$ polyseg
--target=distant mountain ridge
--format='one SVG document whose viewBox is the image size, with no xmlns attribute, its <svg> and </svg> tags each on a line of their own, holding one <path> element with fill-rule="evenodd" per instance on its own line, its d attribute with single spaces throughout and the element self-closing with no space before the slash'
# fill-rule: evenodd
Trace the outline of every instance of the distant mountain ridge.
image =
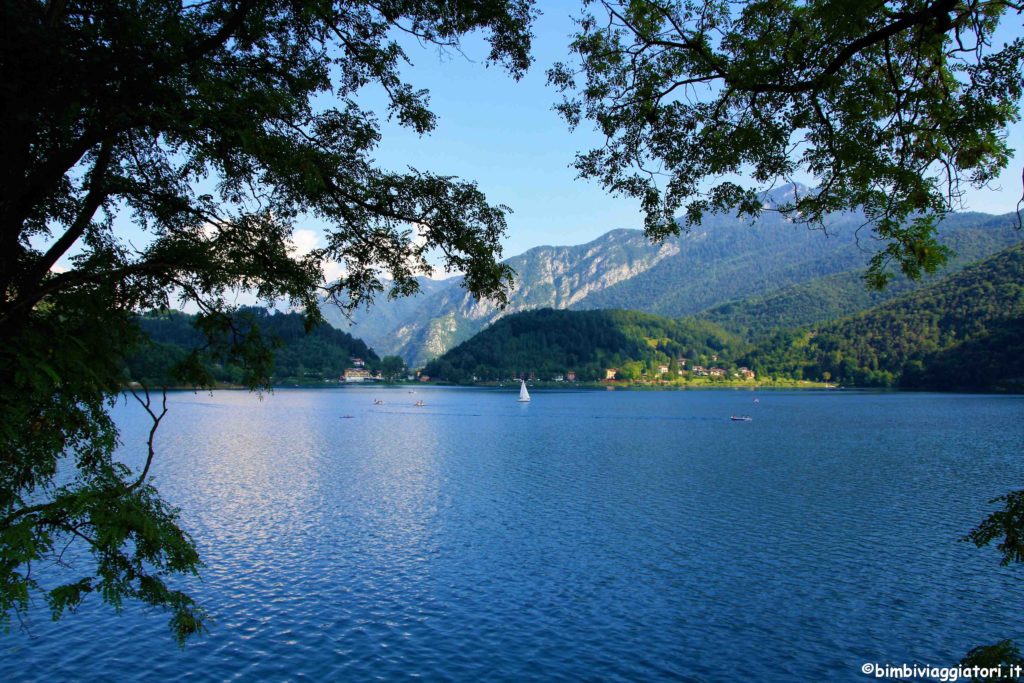
<svg viewBox="0 0 1024 683">
<path fill-rule="evenodd" d="M 516 282 L 506 309 L 502 310 L 489 300 L 477 301 L 462 287 L 460 278 L 440 282 L 432 281 L 416 296 L 402 300 L 377 302 L 369 309 L 353 314 L 354 324 L 349 324 L 333 309 L 325 306 L 324 313 L 332 324 L 359 336 L 381 353 L 403 355 L 411 365 L 420 365 L 450 349 L 501 317 L 510 313 L 544 307 L 567 308 L 574 306 L 591 294 L 630 278 L 678 252 L 678 247 L 675 243 L 653 244 L 639 230 L 614 230 L 591 242 L 575 246 L 539 246 L 506 261 L 516 272 Z"/>
<path fill-rule="evenodd" d="M 689 234 L 678 238 L 685 246 L 675 258 L 664 260 L 648 271 L 587 298 L 581 308 L 630 308 L 672 317 L 693 315 L 725 302 L 766 296 L 779 290 L 840 273 L 846 273 L 858 281 L 859 289 L 867 291 L 860 279 L 875 244 L 858 234 L 865 220 L 859 214 L 847 213 L 832 217 L 826 233 L 793 223 L 776 214 L 766 214 L 754 226 L 734 217 L 715 216 Z M 936 274 L 939 278 L 1024 239 L 1024 235 L 1016 229 L 1016 218 L 1012 213 L 999 217 L 976 213 L 953 214 L 939 226 L 939 241 L 958 252 L 947 268 Z M 891 287 L 894 295 L 919 286 L 897 277 Z M 868 296 L 864 306 L 842 311 L 844 315 L 891 297 L 883 294 L 874 301 Z"/>
<path fill-rule="evenodd" d="M 872 253 L 872 245 L 857 236 L 864 219 L 854 212 L 833 216 L 826 234 L 790 222 L 777 213 L 767 212 L 754 224 L 732 215 L 708 215 L 701 226 L 658 244 L 652 244 L 641 230 L 613 230 L 586 244 L 573 246 L 540 246 L 505 261 L 518 273 L 508 308 L 502 311 L 488 301 L 475 301 L 461 285 L 461 278 L 439 281 L 422 279 L 423 292 L 413 298 L 377 302 L 369 310 L 355 312 L 353 326 L 335 310 L 325 306 L 325 314 L 333 325 L 361 337 L 380 354 L 398 354 L 417 367 L 445 352 L 506 314 L 541 308 L 570 309 L 622 308 L 675 317 L 695 314 L 728 302 L 741 302 L 842 273 L 845 287 L 858 279 Z M 940 239 L 963 255 L 954 262 L 954 269 L 1021 241 L 1014 214 L 998 216 L 983 214 L 954 214 L 940 226 Z M 827 317 L 798 321 L 807 324 L 845 315 L 887 298 L 885 294 L 877 300 L 857 301 L 857 308 L 809 305 L 808 311 L 822 309 Z M 783 186 L 766 197 L 768 207 L 785 202 L 793 188 Z M 897 282 L 892 293 L 907 291 L 913 287 Z M 730 327 L 730 320 L 708 318 Z"/>
<path fill-rule="evenodd" d="M 993 218 L 984 214 L 961 214 L 950 218 L 943 230 L 944 243 L 956 252 L 944 270 L 915 282 L 904 278 L 895 280 L 884 291 L 866 289 L 862 269 L 836 273 L 780 288 L 765 294 L 717 305 L 698 314 L 702 318 L 720 325 L 731 331 L 755 336 L 773 328 L 799 327 L 836 320 L 900 297 L 934 283 L 999 251 L 1006 239 L 1015 237 L 1011 214 L 1009 232 L 1004 217 Z"/>
</svg>

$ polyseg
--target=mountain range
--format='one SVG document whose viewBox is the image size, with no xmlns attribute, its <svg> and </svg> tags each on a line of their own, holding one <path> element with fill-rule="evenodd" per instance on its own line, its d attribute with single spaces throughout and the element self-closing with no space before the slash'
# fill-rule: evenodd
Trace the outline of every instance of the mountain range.
<svg viewBox="0 0 1024 683">
<path fill-rule="evenodd" d="M 1024 249 L 1022 243 L 892 300 L 837 320 L 806 327 L 773 330 L 761 336 L 747 337 L 727 331 L 715 323 L 697 317 L 669 318 L 635 311 L 610 309 L 580 311 L 544 309 L 510 314 L 426 365 L 428 376 L 461 383 L 528 377 L 544 380 L 596 381 L 608 378 L 679 383 L 716 383 L 730 379 L 787 382 L 803 380 L 834 381 L 846 386 L 922 388 L 949 390 L 1022 391 L 1024 384 Z"/>
<path fill-rule="evenodd" d="M 419 295 L 391 301 L 382 300 L 346 320 L 334 307 L 323 310 L 330 323 L 363 339 L 379 353 L 401 355 L 411 366 L 422 366 L 507 314 L 540 308 L 577 309 L 625 308 L 672 317 L 698 315 L 736 332 L 815 323 L 838 318 L 909 292 L 922 284 L 897 279 L 885 292 L 869 292 L 860 277 L 876 247 L 859 213 L 832 215 L 825 230 L 813 230 L 768 210 L 755 223 L 732 215 L 708 215 L 702 224 L 662 242 L 653 244 L 640 230 L 615 229 L 581 246 L 539 246 L 506 261 L 518 274 L 504 311 L 489 301 L 477 301 L 461 285 L 461 278 L 439 281 L 422 278 Z M 977 213 L 951 214 L 939 227 L 940 241 L 956 252 L 941 277 L 1024 239 L 1015 214 L 996 216 Z M 783 201 L 794 188 L 786 187 L 766 196 L 766 207 Z"/>
</svg>

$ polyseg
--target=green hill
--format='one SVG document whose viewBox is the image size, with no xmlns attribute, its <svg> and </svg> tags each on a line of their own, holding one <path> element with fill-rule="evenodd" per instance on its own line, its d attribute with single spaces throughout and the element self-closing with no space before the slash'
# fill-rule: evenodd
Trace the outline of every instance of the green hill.
<svg viewBox="0 0 1024 683">
<path fill-rule="evenodd" d="M 425 371 L 428 375 L 458 382 L 493 380 L 532 375 L 543 381 L 572 370 L 582 382 L 603 379 L 607 368 L 619 368 L 620 378 L 633 379 L 660 374 L 660 365 L 670 366 L 673 372 L 678 366 L 678 359 L 685 359 L 686 364 L 733 366 L 732 360 L 750 349 L 741 339 L 708 322 L 692 319 L 675 320 L 633 311 L 615 310 L 569 311 L 548 308 L 509 315 L 427 365 Z"/>
<path fill-rule="evenodd" d="M 955 252 L 946 267 L 934 276 L 916 283 L 899 277 L 883 291 L 871 291 L 864 285 L 862 269 L 836 273 L 771 291 L 762 295 L 717 305 L 698 315 L 729 330 L 756 336 L 774 328 L 803 327 L 836 320 L 873 307 L 936 283 L 942 279 L 1009 246 L 1014 236 L 1020 237 L 1013 227 L 1014 221 L 1012 214 L 994 219 L 983 214 L 954 214 L 944 223 L 941 231 L 943 242 Z"/>
<path fill-rule="evenodd" d="M 378 356 L 364 342 L 328 325 L 322 325 L 306 333 L 302 316 L 296 313 L 269 312 L 260 308 L 242 308 L 235 317 L 236 326 L 244 335 L 256 331 L 274 346 L 272 381 L 306 381 L 338 378 L 354 357 L 363 358 L 369 368 L 374 369 L 379 362 Z M 127 378 L 154 386 L 181 384 L 175 366 L 185 361 L 193 350 L 200 350 L 199 358 L 217 382 L 240 383 L 244 376 L 243 367 L 223 362 L 223 349 L 207 349 L 205 336 L 194 325 L 196 316 L 175 311 L 146 313 L 138 319 L 139 326 L 148 339 L 133 356 L 125 361 Z"/>
<path fill-rule="evenodd" d="M 892 283 L 883 291 L 868 290 L 862 278 L 863 271 L 851 271 L 830 275 L 780 289 L 764 295 L 718 305 L 699 314 L 699 318 L 707 320 L 734 332 L 750 336 L 762 335 L 770 330 L 803 327 L 836 320 L 899 297 L 915 289 L 914 283 L 904 279 Z"/>
<path fill-rule="evenodd" d="M 748 360 L 753 368 L 765 373 L 817 379 L 822 378 L 859 386 L 899 386 L 915 388 L 1024 390 L 1024 367 L 1021 338 L 1024 314 L 1024 246 L 1018 244 L 937 283 L 864 312 L 805 331 L 780 331 L 757 343 L 757 349 Z"/>
</svg>

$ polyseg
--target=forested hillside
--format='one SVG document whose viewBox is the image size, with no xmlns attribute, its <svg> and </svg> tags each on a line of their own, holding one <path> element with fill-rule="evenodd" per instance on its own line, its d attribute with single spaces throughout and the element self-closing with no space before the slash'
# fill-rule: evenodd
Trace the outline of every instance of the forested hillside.
<svg viewBox="0 0 1024 683">
<path fill-rule="evenodd" d="M 236 314 L 236 327 L 244 334 L 259 333 L 276 347 L 273 353 L 273 381 L 336 379 L 355 357 L 364 359 L 369 367 L 375 368 L 380 359 L 364 342 L 328 325 L 323 325 L 306 333 L 302 316 L 296 313 L 269 312 L 261 308 L 244 308 Z M 175 370 L 177 365 L 185 361 L 193 350 L 200 350 L 196 358 L 207 367 L 217 382 L 238 383 L 243 379 L 243 367 L 221 363 L 218 349 L 205 349 L 205 338 L 194 326 L 195 316 L 175 311 L 147 313 L 139 318 L 139 325 L 148 339 L 131 358 L 126 359 L 126 372 L 129 379 L 155 386 L 181 384 Z"/>
<path fill-rule="evenodd" d="M 978 389 L 998 388 L 1024 390 L 1024 359 L 1020 332 L 1024 315 L 1024 246 L 1016 246 L 935 284 L 865 312 L 806 331 L 783 331 L 760 341 L 749 359 L 753 367 L 767 373 L 831 380 L 861 386 L 888 386 Z"/>
<path fill-rule="evenodd" d="M 748 347 L 741 339 L 708 322 L 693 319 L 675 320 L 633 311 L 613 310 L 575 311 L 542 309 L 507 316 L 427 365 L 426 374 L 456 382 L 497 380 L 531 375 L 544 380 L 573 370 L 580 381 L 604 380 L 606 370 L 616 368 L 621 379 L 637 379 L 659 375 L 662 364 L 668 368 L 667 375 L 672 376 L 684 365 L 716 363 L 731 368 L 733 359 L 747 351 Z"/>
<path fill-rule="evenodd" d="M 616 367 L 620 379 L 676 378 L 678 370 L 714 365 L 725 369 L 727 378 L 739 366 L 751 367 L 759 378 L 829 381 L 851 386 L 899 386 L 912 388 L 1024 390 L 1024 246 L 1018 245 L 945 279 L 864 312 L 815 327 L 778 330 L 746 339 L 706 320 L 695 318 L 671 319 L 635 311 L 615 310 L 571 311 L 546 309 L 509 315 L 427 365 L 426 374 L 456 382 L 481 381 L 531 375 L 543 380 L 573 370 L 581 381 L 604 380 L 606 370 Z"/>
<path fill-rule="evenodd" d="M 976 214 L 956 214 L 948 218 L 940 230 L 943 242 L 955 252 L 943 270 L 918 282 L 897 277 L 885 290 L 877 291 L 865 287 L 862 269 L 836 273 L 772 291 L 766 294 L 718 305 L 704 311 L 699 316 L 732 331 L 757 336 L 773 328 L 802 327 L 835 320 L 865 310 L 935 283 L 971 264 L 986 258 L 1024 237 L 1016 228 L 1012 214 L 997 218 Z"/>
</svg>

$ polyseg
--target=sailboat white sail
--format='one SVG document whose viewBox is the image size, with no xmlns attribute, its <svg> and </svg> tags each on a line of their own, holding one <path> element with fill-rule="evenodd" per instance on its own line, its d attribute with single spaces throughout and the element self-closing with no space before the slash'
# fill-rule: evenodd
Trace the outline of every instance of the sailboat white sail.
<svg viewBox="0 0 1024 683">
<path fill-rule="evenodd" d="M 529 402 L 531 399 L 526 386 L 524 380 L 521 380 L 521 386 L 518 399 L 519 402 Z"/>
</svg>

